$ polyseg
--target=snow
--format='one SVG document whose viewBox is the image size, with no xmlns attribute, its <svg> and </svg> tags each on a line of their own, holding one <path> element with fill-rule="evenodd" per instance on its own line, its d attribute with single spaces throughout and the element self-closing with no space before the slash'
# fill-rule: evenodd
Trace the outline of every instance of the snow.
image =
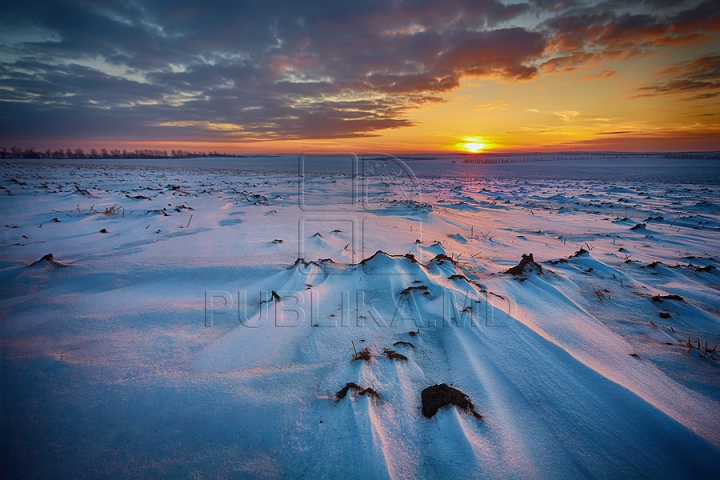
<svg viewBox="0 0 720 480">
<path fill-rule="evenodd" d="M 625 477 L 684 478 L 717 475 L 720 459 L 720 354 L 709 353 L 720 340 L 720 269 L 720 222 L 718 162 L 649 158 L 626 161 L 585 156 L 581 158 L 498 165 L 463 165 L 454 157 L 348 165 L 345 156 L 335 163 L 294 157 L 165 161 L 19 161 L 3 163 L 0 194 L 2 241 L 0 252 L 1 464 L 6 477 L 219 477 L 394 478 Z M 421 390 L 443 382 L 467 394 L 483 419 L 449 405 L 428 420 L 421 413 Z M 517 276 L 503 273 L 530 252 L 542 267 Z M 348 381 L 378 391 L 379 398 L 351 391 L 340 401 L 334 396 Z M 353 360 L 353 353 L 368 347 L 371 360 Z M 388 359 L 383 349 L 392 349 L 409 359 Z M 653 301 L 655 295 L 680 295 L 682 299 Z"/>
</svg>

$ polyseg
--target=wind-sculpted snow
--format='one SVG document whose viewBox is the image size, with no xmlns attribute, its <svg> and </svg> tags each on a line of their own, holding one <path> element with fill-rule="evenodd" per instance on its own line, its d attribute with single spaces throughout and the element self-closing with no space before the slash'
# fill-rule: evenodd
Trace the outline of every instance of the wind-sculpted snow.
<svg viewBox="0 0 720 480">
<path fill-rule="evenodd" d="M 190 169 L 68 166 L 17 163 L 3 165 L 1 187 L 0 312 L 2 469 L 12 477 L 189 477 L 424 478 L 595 477 L 692 478 L 716 476 L 720 462 L 720 343 L 720 222 L 715 187 L 587 180 L 420 179 L 413 186 L 415 198 L 382 182 L 369 183 L 368 191 L 382 187 L 374 201 L 351 203 L 353 181 L 339 174 L 307 176 L 311 190 L 299 192 L 297 174 Z M 442 383 L 457 390 L 456 404 L 443 405 L 429 419 L 423 414 L 422 391 Z"/>
</svg>

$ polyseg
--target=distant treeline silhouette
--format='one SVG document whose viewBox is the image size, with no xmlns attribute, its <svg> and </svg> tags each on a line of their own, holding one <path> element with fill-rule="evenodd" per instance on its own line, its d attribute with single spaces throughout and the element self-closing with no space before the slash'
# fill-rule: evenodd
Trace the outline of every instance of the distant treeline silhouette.
<svg viewBox="0 0 720 480">
<path fill-rule="evenodd" d="M 464 159 L 463 163 L 470 164 L 500 164 L 509 163 L 532 162 L 540 162 L 558 160 L 574 160 L 593 159 L 644 158 L 658 155 L 656 154 L 628 153 L 620 153 L 614 154 L 585 152 L 583 153 L 564 153 L 559 156 L 528 157 L 528 156 L 499 157 L 495 156 L 483 156 L 476 158 L 468 158 Z"/>
<path fill-rule="evenodd" d="M 665 158 L 680 159 L 707 159 L 716 160 L 720 159 L 720 153 L 716 152 L 685 152 L 681 153 L 669 153 L 665 155 Z"/>
<path fill-rule="evenodd" d="M 103 148 L 99 150 L 93 148 L 86 152 L 81 148 L 69 149 L 48 149 L 44 151 L 40 151 L 33 148 L 21 148 L 13 146 L 9 148 L 0 146 L 0 159 L 118 159 L 129 159 L 180 158 L 223 157 L 234 157 L 239 155 L 216 152 L 199 152 L 187 151 L 179 149 L 170 151 L 164 150 L 142 149 L 131 150 L 109 149 Z"/>
<path fill-rule="evenodd" d="M 511 157 L 484 156 L 475 158 L 465 158 L 462 163 L 469 164 L 497 164 L 527 162 L 537 162 L 557 160 L 569 160 L 598 159 L 639 158 L 662 157 L 670 159 L 691 159 L 720 160 L 720 153 L 716 152 L 689 152 L 667 153 L 596 153 L 588 152 L 583 154 L 573 153 L 560 156 L 530 157 L 521 156 Z"/>
</svg>

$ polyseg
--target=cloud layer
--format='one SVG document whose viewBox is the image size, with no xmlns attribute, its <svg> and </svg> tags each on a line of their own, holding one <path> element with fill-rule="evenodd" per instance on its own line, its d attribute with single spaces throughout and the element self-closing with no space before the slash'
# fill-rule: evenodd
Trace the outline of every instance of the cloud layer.
<svg viewBox="0 0 720 480">
<path fill-rule="evenodd" d="M 21 142 L 36 139 L 134 140 L 239 141 L 345 138 L 374 135 L 381 130 L 411 126 L 407 112 L 444 99 L 442 95 L 459 87 L 462 77 L 494 77 L 510 82 L 530 80 L 541 74 L 569 70 L 607 58 L 632 58 L 663 46 L 703 41 L 720 30 L 720 13 L 716 0 L 698 3 L 668 0 L 649 2 L 631 12 L 610 2 L 588 7 L 579 1 L 533 0 L 529 3 L 506 3 L 498 0 L 314 1 L 272 0 L 258 1 L 120 0 L 38 0 L 34 2 L 4 2 L 0 8 L 0 140 Z M 647 91 L 656 93 L 675 88 L 672 79 Z"/>
<path fill-rule="evenodd" d="M 640 89 L 642 96 L 677 94 L 684 94 L 693 99 L 700 100 L 709 99 L 720 95 L 720 55 L 708 55 L 689 61 L 676 63 L 669 68 L 656 74 L 660 79 L 657 83 Z"/>
</svg>

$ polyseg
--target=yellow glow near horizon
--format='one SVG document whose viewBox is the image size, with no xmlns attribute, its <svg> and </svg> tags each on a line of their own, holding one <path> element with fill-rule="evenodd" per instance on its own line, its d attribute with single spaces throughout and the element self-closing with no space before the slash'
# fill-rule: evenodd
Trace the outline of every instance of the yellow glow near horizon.
<svg viewBox="0 0 720 480">
<path fill-rule="evenodd" d="M 488 148 L 488 145 L 484 138 L 478 137 L 473 137 L 465 136 L 467 137 L 462 137 L 461 142 L 456 144 L 456 148 L 469 152 L 474 153 L 478 153 Z"/>
<path fill-rule="evenodd" d="M 481 151 L 485 148 L 485 144 L 483 143 L 466 143 L 462 146 L 471 153 L 477 153 Z"/>
</svg>

